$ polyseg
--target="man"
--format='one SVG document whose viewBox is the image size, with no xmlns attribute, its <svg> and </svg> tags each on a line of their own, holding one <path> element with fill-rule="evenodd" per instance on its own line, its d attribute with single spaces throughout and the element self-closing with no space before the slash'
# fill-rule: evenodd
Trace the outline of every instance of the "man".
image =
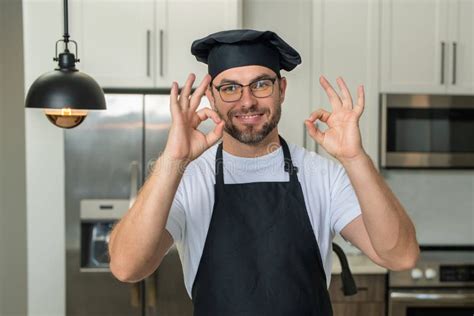
<svg viewBox="0 0 474 316">
<path fill-rule="evenodd" d="M 323 76 L 320 81 L 332 105 L 333 113 L 321 109 L 312 113 L 305 123 L 310 135 L 342 164 L 340 165 L 295 145 L 288 145 L 278 133 L 277 125 L 279 121 L 287 83 L 280 70 L 292 71 L 301 61 L 299 54 L 274 33 L 249 30 L 234 30 L 212 34 L 193 43 L 192 52 L 198 60 L 207 63 L 209 72 L 192 95 L 191 90 L 195 77 L 191 73 L 178 96 L 178 85 L 173 83 L 171 93 L 172 124 L 166 147 L 133 206 L 112 232 L 110 243 L 111 270 L 118 279 L 128 282 L 139 281 L 154 272 L 172 243 L 176 243 L 182 260 L 186 286 L 194 303 L 194 315 L 332 315 L 327 288 L 331 263 L 331 243 L 335 233 L 339 233 L 378 264 L 392 270 L 406 269 L 415 265 L 419 252 L 414 227 L 402 206 L 380 176 L 362 147 L 358 123 L 364 107 L 364 88 L 359 86 L 357 103 L 353 105 L 351 96 L 342 78 L 337 79 L 340 96 Z M 198 125 L 210 117 L 217 125 L 207 136 L 197 129 Z M 204 94 L 208 97 L 213 109 L 197 109 Z M 329 128 L 323 133 L 314 126 L 316 119 L 326 123 Z"/>
</svg>

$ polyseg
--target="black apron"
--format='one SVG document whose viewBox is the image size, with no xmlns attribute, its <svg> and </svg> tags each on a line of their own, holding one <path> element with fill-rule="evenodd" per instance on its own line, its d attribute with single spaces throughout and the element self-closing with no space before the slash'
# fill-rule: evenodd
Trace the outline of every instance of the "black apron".
<svg viewBox="0 0 474 316">
<path fill-rule="evenodd" d="M 301 187 L 296 174 L 298 170 L 292 163 L 288 146 L 283 138 L 279 136 L 285 159 L 285 171 L 290 173 L 290 182 L 263 182 L 239 184 L 224 184 L 223 174 L 222 143 L 218 147 L 216 157 L 216 171 L 215 200 L 210 224 L 198 270 L 192 289 L 192 296 L 195 316 L 321 316 L 333 315 L 326 283 L 326 279 L 318 245 L 307 212 Z"/>
</svg>

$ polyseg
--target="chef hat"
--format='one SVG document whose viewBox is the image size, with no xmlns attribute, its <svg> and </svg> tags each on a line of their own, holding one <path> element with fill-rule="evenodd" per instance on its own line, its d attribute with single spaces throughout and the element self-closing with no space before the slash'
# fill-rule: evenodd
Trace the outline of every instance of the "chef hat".
<svg viewBox="0 0 474 316">
<path fill-rule="evenodd" d="M 289 45 L 275 33 L 271 31 L 260 31 L 244 29 L 224 31 L 211 34 L 201 39 L 196 40 L 192 43 L 191 52 L 197 60 L 208 65 L 208 71 L 213 79 L 221 72 L 231 68 L 252 65 L 260 65 L 272 69 L 280 78 L 280 69 L 290 71 L 301 63 L 301 58 L 297 51 Z"/>
</svg>

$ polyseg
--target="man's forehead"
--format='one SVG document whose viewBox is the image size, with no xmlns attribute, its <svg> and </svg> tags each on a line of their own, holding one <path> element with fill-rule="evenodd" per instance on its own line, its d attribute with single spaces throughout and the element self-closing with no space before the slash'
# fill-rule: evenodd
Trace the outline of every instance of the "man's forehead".
<svg viewBox="0 0 474 316">
<path fill-rule="evenodd" d="M 220 73 L 215 77 L 213 81 L 218 83 L 227 81 L 232 82 L 249 82 L 253 80 L 268 76 L 273 77 L 278 76 L 275 72 L 269 68 L 263 66 L 255 65 L 245 66 L 231 68 L 224 71 Z"/>
</svg>

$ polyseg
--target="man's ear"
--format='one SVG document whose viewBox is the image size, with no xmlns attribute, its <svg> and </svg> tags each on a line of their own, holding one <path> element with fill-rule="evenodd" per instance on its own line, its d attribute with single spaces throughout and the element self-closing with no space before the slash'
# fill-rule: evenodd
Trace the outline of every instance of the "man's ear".
<svg viewBox="0 0 474 316">
<path fill-rule="evenodd" d="M 283 103 L 285 98 L 286 89 L 287 85 L 287 81 L 285 77 L 282 77 L 279 81 L 279 85 L 280 97 L 281 103 Z"/>
<path fill-rule="evenodd" d="M 208 87 L 208 88 L 205 93 L 207 98 L 208 99 L 212 109 L 215 110 L 215 99 L 212 91 L 211 89 L 213 88 Z"/>
</svg>

